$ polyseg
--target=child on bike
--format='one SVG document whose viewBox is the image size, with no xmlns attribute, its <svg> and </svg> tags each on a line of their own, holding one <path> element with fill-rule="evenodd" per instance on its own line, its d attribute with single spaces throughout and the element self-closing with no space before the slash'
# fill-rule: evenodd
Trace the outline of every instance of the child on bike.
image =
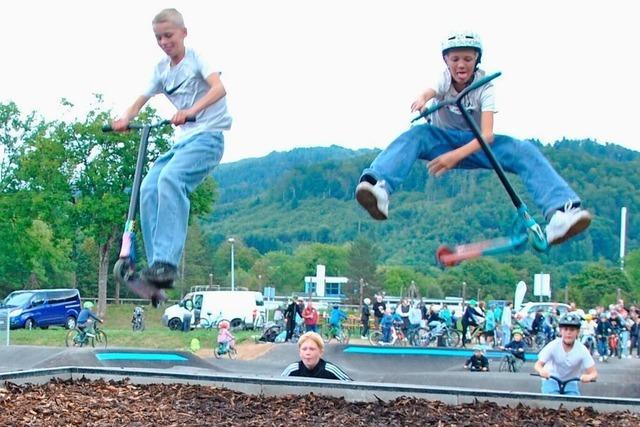
<svg viewBox="0 0 640 427">
<path fill-rule="evenodd" d="M 484 349 L 477 345 L 474 349 L 474 354 L 466 361 L 464 365 L 464 369 L 468 369 L 472 372 L 485 372 L 489 371 L 489 363 L 488 359 L 484 354 Z"/>
<path fill-rule="evenodd" d="M 92 309 L 94 306 L 93 302 L 89 301 L 85 301 L 83 305 L 83 309 L 78 313 L 76 328 L 81 332 L 83 337 L 87 333 L 92 333 L 94 329 L 94 322 L 101 322 L 102 324 L 103 320 L 93 313 Z"/>
<path fill-rule="evenodd" d="M 348 319 L 347 313 L 340 309 L 338 304 L 334 304 L 329 318 L 329 324 L 332 330 L 335 337 L 342 337 L 342 321 Z"/>
<path fill-rule="evenodd" d="M 523 331 L 519 329 L 514 329 L 511 334 L 513 338 L 513 340 L 506 344 L 500 349 L 509 351 L 511 356 L 519 361 L 519 363 L 514 363 L 515 371 L 518 371 L 521 365 L 521 364 L 525 362 L 525 345 L 523 339 Z M 516 360 L 513 361 L 516 362 Z"/>
<path fill-rule="evenodd" d="M 221 159 L 224 145 L 223 132 L 231 127 L 231 118 L 227 111 L 225 89 L 220 79 L 220 69 L 211 66 L 195 51 L 184 44 L 187 32 L 182 15 L 175 9 L 164 9 L 155 16 L 152 22 L 153 31 L 158 45 L 167 56 L 156 65 L 149 87 L 134 102 L 119 119 L 112 122 L 112 128 L 116 131 L 125 131 L 130 121 L 136 116 L 151 97 L 157 94 L 164 94 L 178 110 L 171 119 L 174 125 L 179 126 L 172 148 L 158 158 L 143 180 L 140 191 L 140 208 L 141 226 L 146 254 L 149 267 L 142 271 L 143 278 L 157 288 L 170 288 L 177 276 L 177 266 L 181 258 L 186 238 L 190 204 L 188 196 L 212 171 Z M 195 122 L 186 122 L 190 117 L 195 117 Z"/>
<path fill-rule="evenodd" d="M 431 123 L 414 126 L 391 143 L 362 173 L 356 191 L 356 200 L 375 219 L 385 221 L 388 217 L 389 196 L 400 187 L 417 159 L 426 160 L 429 173 L 437 178 L 453 168 L 468 169 L 492 169 L 491 164 L 456 105 L 439 110 L 431 116 Z M 550 245 L 558 244 L 585 230 L 591 222 L 591 215 L 580 207 L 580 198 L 554 169 L 534 144 L 503 135 L 494 135 L 494 115 L 497 111 L 492 82 L 484 86 L 471 92 L 464 100 L 475 121 L 479 125 L 484 140 L 491 145 L 496 158 L 505 171 L 518 174 L 547 220 L 546 236 Z M 446 67 L 439 81 L 419 95 L 410 107 L 412 112 L 422 111 L 430 100 L 440 103 L 452 99 L 473 82 L 485 77 L 485 72 L 478 68 L 483 54 L 482 44 L 477 34 L 467 31 L 451 33 L 442 43 L 442 54 Z"/>
<path fill-rule="evenodd" d="M 227 320 L 222 320 L 218 325 L 218 331 L 217 342 L 219 346 L 223 347 L 225 352 L 231 349 L 235 349 L 235 339 L 234 335 L 230 331 L 230 324 Z"/>
<path fill-rule="evenodd" d="M 484 316 L 477 307 L 477 301 L 474 299 L 470 299 L 466 307 L 461 320 L 462 326 L 462 330 L 463 348 L 467 341 L 467 332 L 469 327 L 478 328 L 479 324 L 478 319 L 483 319 L 484 321 Z"/>
<path fill-rule="evenodd" d="M 589 382 L 595 379 L 598 375 L 593 358 L 588 351 L 577 339 L 582 320 L 578 314 L 569 312 L 563 315 L 559 320 L 560 336 L 549 343 L 539 352 L 537 361 L 534 367 L 535 371 L 544 379 L 541 385 L 541 391 L 545 394 L 560 394 L 560 387 L 558 383 L 549 377 L 553 376 L 562 381 L 566 381 L 572 378 L 580 378 L 580 382 Z M 574 395 L 580 394 L 577 382 L 571 382 L 564 388 L 565 394 Z"/>
</svg>

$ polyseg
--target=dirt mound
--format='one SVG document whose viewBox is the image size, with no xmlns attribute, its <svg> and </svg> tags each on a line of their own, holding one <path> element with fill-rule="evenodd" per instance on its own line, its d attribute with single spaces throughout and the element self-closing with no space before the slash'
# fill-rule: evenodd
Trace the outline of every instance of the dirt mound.
<svg viewBox="0 0 640 427">
<path fill-rule="evenodd" d="M 640 421 L 640 417 L 629 412 L 599 413 L 587 407 L 572 410 L 531 408 L 526 406 L 506 407 L 488 402 L 453 406 L 438 402 L 404 397 L 388 402 L 348 402 L 340 398 L 324 397 L 312 394 L 302 396 L 294 395 L 280 397 L 254 396 L 215 387 L 175 384 L 134 385 L 126 381 L 82 380 L 53 380 L 47 384 L 19 386 L 11 383 L 0 389 L 0 425 L 53 425 L 142 426 L 150 425 L 169 426 L 195 425 L 237 426 L 293 425 L 297 426 L 318 425 L 365 425 L 369 426 L 412 425 L 465 426 L 469 425 L 534 426 L 636 426 Z"/>
</svg>

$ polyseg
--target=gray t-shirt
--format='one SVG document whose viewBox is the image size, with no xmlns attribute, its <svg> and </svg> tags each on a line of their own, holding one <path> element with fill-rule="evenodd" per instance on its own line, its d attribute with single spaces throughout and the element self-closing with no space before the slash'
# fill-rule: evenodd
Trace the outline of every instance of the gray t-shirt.
<svg viewBox="0 0 640 427">
<path fill-rule="evenodd" d="M 595 365 L 594 360 L 585 346 L 576 340 L 572 348 L 569 352 L 565 352 L 562 342 L 562 338 L 556 338 L 544 347 L 538 354 L 538 360 L 545 363 L 544 367 L 550 374 L 559 378 L 564 382 L 570 378 L 580 377 L 583 371 Z"/>
<path fill-rule="evenodd" d="M 148 97 L 163 93 L 178 110 L 188 109 L 211 89 L 206 79 L 212 74 L 221 72 L 216 68 L 212 67 L 207 63 L 191 48 L 186 48 L 185 55 L 181 62 L 171 67 L 169 56 L 164 58 L 156 65 L 149 87 L 143 94 Z M 202 132 L 219 131 L 230 129 L 232 120 L 227 110 L 226 100 L 225 96 L 196 115 L 196 122 L 189 122 L 179 127 L 176 133 L 175 140 L 180 141 Z"/>
<path fill-rule="evenodd" d="M 470 112 L 479 127 L 480 123 L 481 112 L 486 111 L 496 112 L 494 89 L 493 83 L 490 82 L 480 88 L 472 91 L 464 98 L 463 103 L 466 110 Z M 470 129 L 456 104 L 444 107 L 440 109 L 432 115 L 432 124 L 437 127 L 445 129 L 466 130 Z M 433 102 L 440 103 L 446 100 L 455 99 L 459 92 L 453 87 L 451 75 L 447 67 L 434 87 L 436 94 Z M 478 69 L 474 75 L 474 82 L 485 76 L 485 71 Z"/>
</svg>

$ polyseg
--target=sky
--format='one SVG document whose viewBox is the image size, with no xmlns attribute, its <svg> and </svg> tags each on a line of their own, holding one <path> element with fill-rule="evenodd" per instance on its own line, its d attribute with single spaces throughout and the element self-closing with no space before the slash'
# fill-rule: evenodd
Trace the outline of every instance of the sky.
<svg viewBox="0 0 640 427">
<path fill-rule="evenodd" d="M 575 139 L 590 138 L 602 143 L 615 143 L 640 152 L 640 141 L 632 130 L 637 110 L 632 104 L 640 98 L 637 76 L 639 66 L 637 20 L 632 1 L 486 1 L 274 0 L 225 0 L 165 2 L 151 1 L 23 1 L 2 3 L 3 24 L 0 28 L 4 51 L 0 81 L 0 103 L 14 101 L 23 113 L 36 111 L 49 120 L 82 117 L 91 107 L 96 93 L 104 96 L 105 104 L 118 116 L 142 93 L 162 52 L 157 45 L 151 27 L 152 17 L 164 7 L 177 7 L 183 14 L 188 32 L 187 43 L 221 70 L 229 109 L 235 123 L 225 135 L 224 163 L 302 147 L 338 145 L 353 149 L 386 147 L 395 137 L 410 127 L 410 104 L 444 68 L 439 44 L 451 30 L 470 29 L 481 35 L 484 46 L 482 69 L 504 73 L 495 81 L 498 112 L 493 130 L 498 133 L 550 143 L 563 138 Z M 149 102 L 168 118 L 174 108 L 159 95 Z M 64 97 L 76 106 L 70 112 L 60 106 Z"/>
</svg>

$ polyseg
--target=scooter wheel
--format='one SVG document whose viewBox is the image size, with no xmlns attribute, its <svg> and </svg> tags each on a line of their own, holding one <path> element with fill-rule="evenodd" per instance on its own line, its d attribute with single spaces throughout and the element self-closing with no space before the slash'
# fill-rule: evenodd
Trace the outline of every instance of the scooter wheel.
<svg viewBox="0 0 640 427">
<path fill-rule="evenodd" d="M 436 252 L 436 260 L 439 265 L 444 268 L 454 266 L 459 264 L 460 262 L 455 259 L 455 251 L 450 247 L 445 245 L 441 245 Z"/>
<path fill-rule="evenodd" d="M 128 281 L 131 271 L 131 267 L 130 263 L 128 259 L 123 259 L 121 258 L 115 263 L 113 271 L 114 276 L 117 281 L 121 283 L 125 283 Z"/>
</svg>

